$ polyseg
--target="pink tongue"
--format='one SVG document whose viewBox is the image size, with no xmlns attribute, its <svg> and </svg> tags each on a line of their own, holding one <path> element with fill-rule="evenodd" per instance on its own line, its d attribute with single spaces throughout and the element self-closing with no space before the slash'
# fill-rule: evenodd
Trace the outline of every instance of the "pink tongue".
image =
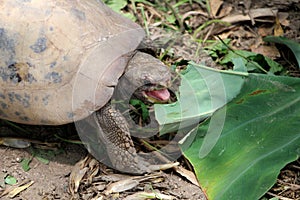
<svg viewBox="0 0 300 200">
<path fill-rule="evenodd" d="M 160 89 L 162 90 L 158 90 L 150 91 L 146 92 L 147 95 L 156 99 L 163 101 L 165 101 L 169 100 L 170 96 L 170 94 L 168 90 L 166 89 Z"/>
</svg>

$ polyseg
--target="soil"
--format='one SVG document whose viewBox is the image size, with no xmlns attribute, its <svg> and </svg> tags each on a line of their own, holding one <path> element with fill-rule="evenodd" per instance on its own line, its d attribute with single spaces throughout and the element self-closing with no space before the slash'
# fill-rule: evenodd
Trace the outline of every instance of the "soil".
<svg viewBox="0 0 300 200">
<path fill-rule="evenodd" d="M 50 160 L 49 164 L 44 164 L 37 160 L 38 159 L 33 159 L 30 164 L 31 168 L 28 172 L 24 172 L 20 163 L 24 158 L 28 158 L 32 157 L 32 153 L 28 150 L 0 147 L 1 161 L 1 180 L 8 175 L 15 177 L 18 181 L 18 183 L 24 183 L 30 181 L 34 181 L 33 185 L 28 188 L 21 193 L 13 199 L 71 199 L 68 191 L 69 177 L 71 171 L 76 162 L 82 158 L 86 154 L 84 149 L 78 145 L 68 145 L 64 148 L 64 152 L 57 155 Z M 10 199 L 9 197 L 5 196 L 0 199 Z"/>
<path fill-rule="evenodd" d="M 15 199 L 19 200 L 32 199 L 119 199 L 134 199 L 131 195 L 138 194 L 138 192 L 161 193 L 175 199 L 205 199 L 205 196 L 199 187 L 192 183 L 193 178 L 186 178 L 184 173 L 179 173 L 172 169 L 156 174 L 145 176 L 145 180 L 141 181 L 139 176 L 129 176 L 139 181 L 137 185 L 130 189 L 113 193 L 109 192 L 109 184 L 116 182 L 120 183 L 122 187 L 128 186 L 128 175 L 123 175 L 93 160 L 81 144 L 74 144 L 78 139 L 72 128 L 60 127 L 54 128 L 44 127 L 20 126 L 33 134 L 29 138 L 34 140 L 35 146 L 23 149 L 0 146 L 0 199 Z M 223 2 L 221 9 L 215 12 L 216 17 L 230 16 L 234 13 L 244 13 L 252 9 L 265 8 L 276 8 L 281 14 L 281 25 L 286 37 L 300 42 L 299 32 L 300 26 L 300 4 L 298 0 L 275 0 L 259 1 L 255 0 L 249 1 L 230 0 Z M 208 26 L 197 33 L 197 37 L 205 40 L 212 39 L 217 35 L 221 38 L 232 38 L 232 44 L 235 48 L 256 51 L 262 50 L 263 42 L 257 42 L 263 35 L 273 34 L 274 28 L 274 18 L 267 21 L 261 21 L 257 20 L 254 24 L 249 21 L 239 21 L 230 27 Z M 281 199 L 300 199 L 300 159 L 286 166 L 281 172 L 275 185 L 265 196 L 266 198 L 277 197 Z M 185 32 L 176 43 L 172 45 L 173 54 L 164 58 L 166 62 L 174 62 L 181 59 L 199 61 L 203 61 L 204 57 L 194 56 L 198 46 L 189 40 L 191 33 Z M 192 32 L 209 19 L 204 6 L 195 2 L 190 6 L 181 6 L 179 11 L 182 15 L 191 11 L 199 11 L 199 15 L 191 15 L 185 19 L 183 25 L 189 27 Z M 160 44 L 160 53 L 163 45 L 169 44 L 170 32 L 165 30 L 150 19 L 147 22 L 151 32 L 151 37 L 155 42 Z M 20 137 L 20 130 L 1 122 L 0 127 L 0 137 L 10 135 Z M 26 184 L 33 180 L 33 184 L 17 192 L 15 198 L 10 198 L 11 190 Z M 4 183 L 4 179 L 9 175 L 17 179 L 17 184 L 12 186 Z M 30 168 L 27 172 L 22 168 L 23 160 L 30 159 Z M 184 159 L 180 157 L 180 166 L 191 171 L 188 164 Z M 150 16 L 153 9 L 147 4 L 144 11 Z M 279 52 L 268 55 L 282 61 Z M 81 177 L 73 178 L 74 174 L 80 175 L 85 169 L 89 170 Z M 67 142 L 52 136 L 56 133 L 63 138 L 67 138 Z M 295 71 L 294 76 L 299 76 L 299 72 L 291 66 L 290 71 Z M 43 151 L 43 160 L 38 156 L 36 151 Z M 80 182 L 80 186 L 76 186 L 76 181 Z M 127 180 L 121 184 L 120 180 Z M 211 63 L 209 57 L 207 63 Z"/>
</svg>

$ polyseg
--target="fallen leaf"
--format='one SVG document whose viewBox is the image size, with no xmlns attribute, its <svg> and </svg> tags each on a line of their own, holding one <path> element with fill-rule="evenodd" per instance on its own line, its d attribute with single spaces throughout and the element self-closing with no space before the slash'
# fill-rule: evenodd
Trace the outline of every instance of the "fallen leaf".
<svg viewBox="0 0 300 200">
<path fill-rule="evenodd" d="M 104 182 L 95 182 L 97 183 L 93 183 L 93 187 L 98 191 L 103 191 L 106 187 L 106 183 Z"/>
<path fill-rule="evenodd" d="M 217 14 L 220 9 L 220 8 L 224 2 L 221 0 L 210 0 L 209 2 L 212 16 L 215 18 L 217 17 Z"/>
<path fill-rule="evenodd" d="M 69 184 L 69 189 L 71 193 L 72 194 L 77 193 L 80 183 L 84 175 L 85 175 L 89 168 L 87 167 L 85 167 L 90 158 L 88 156 L 76 163 L 70 175 Z"/>
<path fill-rule="evenodd" d="M 2 187 L 4 190 L 5 186 L 5 181 L 4 180 L 7 175 L 7 173 L 4 173 L 1 169 L 0 174 L 0 192 Z"/>
<path fill-rule="evenodd" d="M 221 20 L 225 22 L 232 23 L 232 24 L 245 21 L 253 21 L 250 19 L 253 19 L 255 21 L 256 18 L 270 17 L 274 17 L 276 16 L 278 11 L 277 10 L 273 10 L 269 8 L 261 8 L 257 9 L 252 9 L 250 10 L 248 15 L 238 14 L 233 14 L 222 18 Z M 273 22 L 275 20 L 272 20 L 269 22 Z"/>
<path fill-rule="evenodd" d="M 88 168 L 86 167 L 82 169 L 81 168 L 78 172 L 77 170 L 77 173 L 72 175 L 72 177 L 74 184 L 74 190 L 75 194 L 77 192 L 81 181 L 88 170 Z"/>
<path fill-rule="evenodd" d="M 138 192 L 136 193 L 135 193 L 126 197 L 126 198 L 123 199 L 126 200 L 140 200 L 155 199 L 168 200 L 172 200 L 176 198 L 170 195 L 166 195 L 158 192 Z"/>
<path fill-rule="evenodd" d="M 175 171 L 180 174 L 180 175 L 184 177 L 192 183 L 197 186 L 200 187 L 197 179 L 194 173 L 194 172 L 191 171 L 184 168 L 180 166 L 179 166 L 175 168 Z"/>
<path fill-rule="evenodd" d="M 273 27 L 258 27 L 258 34 L 262 37 L 269 36 L 267 35 L 272 35 L 273 31 Z"/>
<path fill-rule="evenodd" d="M 290 25 L 290 21 L 288 20 L 289 14 L 290 13 L 284 12 L 278 12 L 277 16 L 281 25 L 285 26 L 289 26 Z"/>
<path fill-rule="evenodd" d="M 131 177 L 131 176 L 123 174 L 109 174 L 107 175 L 103 175 L 99 178 L 102 180 L 108 182 L 114 182 L 127 179 Z"/>
<path fill-rule="evenodd" d="M 112 193 L 114 193 L 126 191 L 131 189 L 137 186 L 140 182 L 141 181 L 134 180 L 130 178 L 131 179 L 127 179 L 123 180 L 113 183 L 112 183 L 108 185 L 106 191 L 105 189 L 104 194 L 108 195 Z"/>
<path fill-rule="evenodd" d="M 274 36 L 283 36 L 284 34 L 284 32 L 282 28 L 279 20 L 277 16 L 275 20 L 274 32 Z"/>
<path fill-rule="evenodd" d="M 135 187 L 140 183 L 143 181 L 145 181 L 151 179 L 151 182 L 153 178 L 154 180 L 154 181 L 158 178 L 162 177 L 162 175 L 159 171 L 158 173 L 146 175 L 144 176 L 130 176 L 129 178 L 125 179 L 109 184 L 104 192 L 104 194 L 108 195 L 108 194 L 120 192 L 129 190 Z"/>
<path fill-rule="evenodd" d="M 224 17 L 230 14 L 230 13 L 233 9 L 233 7 L 228 5 L 224 7 L 225 8 L 220 9 L 219 13 L 217 17 L 219 18 Z"/>
<path fill-rule="evenodd" d="M 90 200 L 103 200 L 104 198 L 104 196 L 100 196 L 102 195 L 95 197 Z"/>
<path fill-rule="evenodd" d="M 273 59 L 280 57 L 280 53 L 279 52 L 275 46 L 271 46 L 261 45 L 257 47 L 252 46 L 250 47 L 252 52 L 261 54 L 270 58 Z"/>
<path fill-rule="evenodd" d="M 176 163 L 170 163 L 158 165 L 150 165 L 149 168 L 153 171 L 164 170 L 172 168 L 177 166 L 181 163 L 177 162 L 174 162 Z"/>
<path fill-rule="evenodd" d="M 18 186 L 18 187 L 13 189 L 13 190 L 8 193 L 8 196 L 11 198 L 13 198 L 20 193 L 25 190 L 29 187 L 34 183 L 34 181 L 30 181 L 30 182 L 24 185 Z"/>
</svg>

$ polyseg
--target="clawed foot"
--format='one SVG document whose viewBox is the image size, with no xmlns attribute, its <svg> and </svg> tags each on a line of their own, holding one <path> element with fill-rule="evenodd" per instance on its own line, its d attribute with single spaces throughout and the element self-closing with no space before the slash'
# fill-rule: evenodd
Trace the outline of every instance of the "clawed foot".
<svg viewBox="0 0 300 200">
<path fill-rule="evenodd" d="M 149 173 L 155 171 L 168 169 L 179 165 L 179 163 L 178 162 L 174 163 L 160 164 L 152 164 L 144 160 L 144 158 L 138 155 L 135 151 L 131 153 L 130 152 L 119 149 L 119 150 L 114 152 L 108 151 L 111 162 L 113 166 L 112 167 L 122 172 L 124 172 L 134 174 L 142 174 Z"/>
<path fill-rule="evenodd" d="M 137 154 L 132 140 L 130 134 L 127 122 L 122 114 L 117 110 L 109 104 L 108 104 L 96 112 L 96 117 L 95 121 L 98 123 L 99 131 L 98 138 L 105 147 L 109 158 L 113 168 L 123 172 L 134 174 L 141 174 L 148 173 L 154 171 L 163 169 L 173 167 L 173 165 L 154 165 L 147 162 L 142 157 Z"/>
</svg>

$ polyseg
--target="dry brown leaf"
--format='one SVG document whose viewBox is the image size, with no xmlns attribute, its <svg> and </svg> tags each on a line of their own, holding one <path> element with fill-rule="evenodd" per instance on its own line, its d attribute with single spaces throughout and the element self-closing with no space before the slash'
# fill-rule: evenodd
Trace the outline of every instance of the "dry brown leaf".
<svg viewBox="0 0 300 200">
<path fill-rule="evenodd" d="M 222 32 L 224 33 L 217 35 L 223 40 L 224 40 L 228 38 L 229 38 L 230 34 L 231 36 L 232 34 L 234 31 L 235 30 L 231 30 L 227 32 Z"/>
<path fill-rule="evenodd" d="M 211 13 L 214 18 L 217 17 L 217 14 L 220 8 L 224 2 L 225 1 L 219 0 L 211 0 L 209 1 L 211 12 Z"/>
<path fill-rule="evenodd" d="M 109 184 L 104 192 L 105 196 L 106 195 L 113 193 L 120 192 L 124 191 L 129 190 L 135 187 L 140 183 L 147 180 L 151 179 L 151 182 L 153 178 L 155 182 L 157 178 L 158 179 L 162 177 L 162 173 L 158 172 L 158 173 L 146 175 L 144 176 L 131 176 L 125 179 L 118 181 L 114 183 Z"/>
<path fill-rule="evenodd" d="M 275 20 L 274 32 L 274 36 L 283 36 L 284 34 L 284 32 L 282 28 L 279 20 L 277 16 Z"/>
<path fill-rule="evenodd" d="M 188 12 L 187 12 L 182 15 L 182 20 L 184 20 L 189 17 L 195 15 L 201 15 L 207 17 L 208 17 L 208 14 L 205 12 L 201 10 L 194 10 L 196 11 L 193 10 Z"/>
<path fill-rule="evenodd" d="M 290 25 L 290 21 L 288 20 L 289 14 L 290 13 L 282 12 L 278 12 L 277 16 L 281 25 L 285 26 L 289 26 Z"/>
<path fill-rule="evenodd" d="M 175 168 L 175 171 L 180 174 L 180 175 L 184 177 L 192 183 L 197 186 L 200 187 L 197 179 L 195 175 L 192 171 L 186 169 L 180 166 L 179 166 Z"/>
<path fill-rule="evenodd" d="M 233 7 L 228 5 L 227 6 L 221 9 L 218 15 L 218 18 L 224 17 L 230 14 L 230 13 L 233 9 Z"/>
<path fill-rule="evenodd" d="M 76 194 L 78 191 L 79 186 L 81 181 L 88 170 L 88 168 L 86 167 L 82 169 L 81 168 L 78 172 L 77 170 L 77 173 L 72 175 L 72 180 L 74 184 L 74 188 L 73 189 Z"/>
<path fill-rule="evenodd" d="M 86 167 L 85 167 L 89 162 L 90 159 L 89 156 L 86 156 L 85 158 L 76 163 L 70 175 L 69 184 L 69 189 L 71 193 L 72 194 L 77 193 L 80 183 L 80 182 L 88 170 L 90 168 Z"/>
<path fill-rule="evenodd" d="M 252 23 L 253 21 L 253 25 L 255 24 L 254 19 L 256 18 L 271 17 L 275 17 L 277 15 L 278 11 L 278 10 L 273 9 L 269 8 L 259 8 L 255 9 L 250 9 L 249 11 L 249 15 L 251 19 Z"/>
<path fill-rule="evenodd" d="M 103 200 L 104 198 L 104 196 L 100 195 L 95 197 L 94 197 L 90 200 Z"/>
<path fill-rule="evenodd" d="M 164 170 L 172 168 L 177 166 L 181 163 L 177 162 L 174 162 L 176 163 L 170 163 L 158 165 L 150 165 L 149 168 L 153 171 Z"/>
<path fill-rule="evenodd" d="M 0 198 L 6 195 L 7 195 L 11 196 L 15 194 L 16 195 L 18 194 L 29 187 L 34 183 L 34 181 L 26 180 L 17 185 L 12 186 L 7 188 L 0 194 Z M 12 196 L 11 198 L 13 198 Z"/>
<path fill-rule="evenodd" d="M 92 184 L 94 188 L 98 191 L 103 191 L 105 189 L 107 184 L 104 182 L 97 182 Z"/>
<path fill-rule="evenodd" d="M 172 200 L 176 198 L 170 195 L 166 195 L 158 192 L 138 192 L 136 193 L 135 193 L 126 197 L 126 198 L 123 199 L 126 200 L 138 200 L 155 199 L 168 200 Z"/>
<path fill-rule="evenodd" d="M 91 162 L 89 164 L 89 171 L 87 179 L 87 183 L 90 184 L 93 182 L 94 177 L 96 177 L 97 173 L 98 175 L 99 169 L 98 161 L 94 159 L 91 159 Z"/>
<path fill-rule="evenodd" d="M 258 33 L 261 37 L 265 37 L 266 36 L 272 35 L 273 31 L 273 27 L 258 27 Z"/>
<path fill-rule="evenodd" d="M 249 21 L 252 19 L 267 17 L 274 17 L 276 16 L 278 11 L 277 10 L 273 10 L 269 8 L 260 8 L 256 9 L 252 9 L 250 10 L 248 15 L 239 14 L 235 14 L 227 16 L 223 18 L 222 17 L 222 21 L 230 23 L 236 23 L 244 21 Z"/>
<path fill-rule="evenodd" d="M 258 47 L 252 46 L 250 48 L 252 52 L 261 54 L 270 58 L 273 59 L 280 57 L 280 54 L 276 47 L 274 46 L 259 45 Z"/>
<path fill-rule="evenodd" d="M 102 180 L 108 182 L 114 182 L 127 179 L 133 177 L 128 175 L 122 174 L 109 174 L 107 175 L 103 175 L 99 178 Z"/>
<path fill-rule="evenodd" d="M 24 185 L 20 186 L 17 186 L 19 187 L 13 189 L 13 190 L 8 193 L 8 196 L 11 198 L 13 198 L 21 192 L 25 190 L 29 187 L 34 183 L 34 181 L 30 181 L 30 182 Z"/>
<path fill-rule="evenodd" d="M 131 189 L 137 186 L 140 182 L 140 181 L 129 178 L 129 179 L 122 180 L 114 183 L 109 184 L 104 192 L 105 195 L 110 195 L 108 194 L 114 193 L 126 191 Z"/>
</svg>

